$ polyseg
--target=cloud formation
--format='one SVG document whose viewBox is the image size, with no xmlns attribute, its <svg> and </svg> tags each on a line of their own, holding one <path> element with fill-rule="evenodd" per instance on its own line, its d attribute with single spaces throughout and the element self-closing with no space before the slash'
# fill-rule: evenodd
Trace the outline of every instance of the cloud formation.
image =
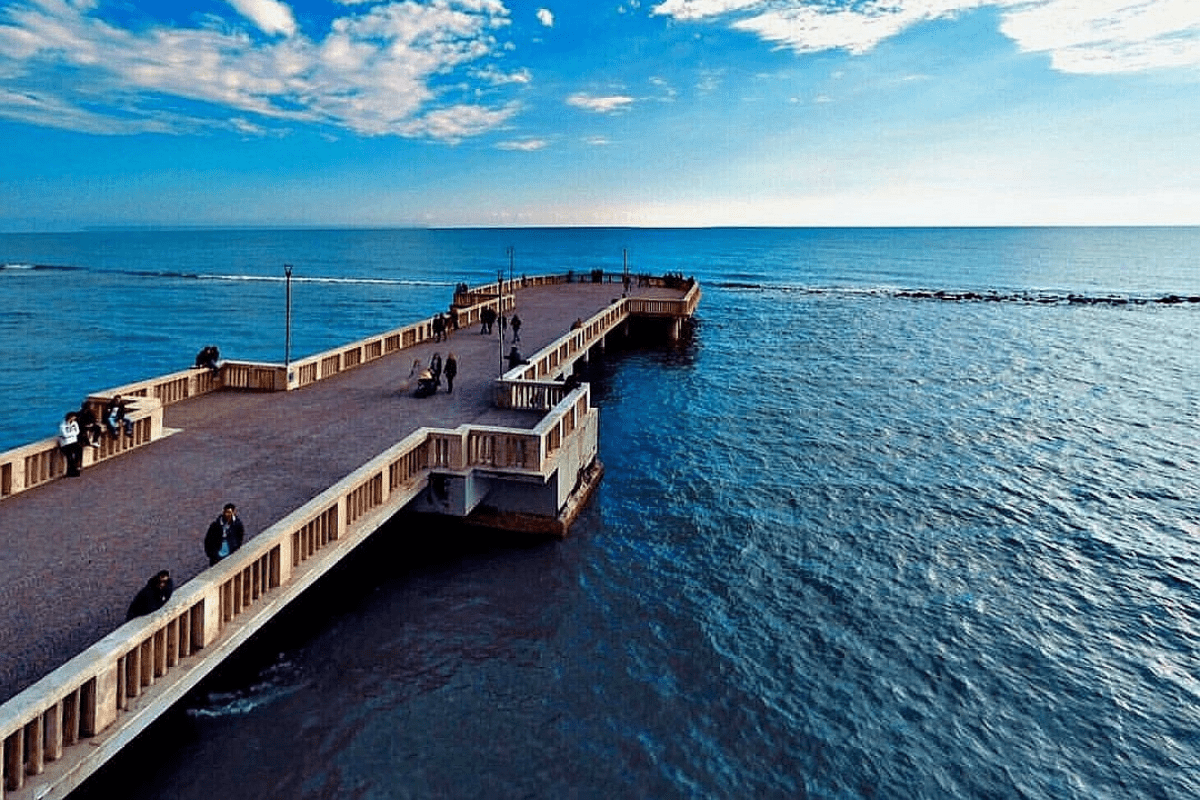
<svg viewBox="0 0 1200 800">
<path fill-rule="evenodd" d="M 286 36 L 294 35 L 298 29 L 290 7 L 276 0 L 228 0 L 231 6 L 248 19 L 252 21 L 264 33 L 269 35 L 280 34 Z"/>
<path fill-rule="evenodd" d="M 685 21 L 718 20 L 776 45 L 801 53 L 841 49 L 857 55 L 868 52 L 880 43 L 917 24 L 946 18 L 986 7 L 999 9 L 1002 17 L 1001 31 L 1015 42 L 1022 51 L 1049 54 L 1053 67 L 1063 72 L 1082 73 L 1138 72 L 1157 68 L 1200 68 L 1200 17 L 1195 12 L 1194 0 L 943 0 L 875 0 L 835 3 L 824 0 L 665 0 L 651 8 L 651 13 Z"/>
<path fill-rule="evenodd" d="M 597 113 L 614 113 L 628 109 L 633 104 L 634 98 L 622 95 L 597 96 L 586 93 L 576 93 L 569 96 L 566 100 L 567 104 L 574 107 Z"/>
<path fill-rule="evenodd" d="M 247 29 L 230 20 L 207 17 L 192 27 L 159 25 L 127 31 L 105 21 L 95 3 L 59 3 L 19 0 L 0 11 L 0 117 L 92 133 L 183 132 L 231 127 L 244 132 L 276 123 L 299 121 L 322 124 L 363 134 L 425 137 L 453 141 L 500 126 L 517 111 L 513 102 L 484 103 L 460 73 L 470 69 L 522 82 L 521 73 L 503 73 L 493 64 L 504 49 L 495 36 L 509 24 L 508 11 L 500 0 L 434 0 L 428 4 L 405 0 L 375 4 L 334 19 L 322 39 L 303 36 L 289 7 L 275 0 L 228 0 L 255 28 Z M 172 104 L 161 103 L 164 96 L 177 99 Z"/>
<path fill-rule="evenodd" d="M 554 17 L 551 11 L 545 8 L 539 8 L 536 13 L 537 18 L 542 25 L 546 27 L 553 27 L 554 23 Z"/>
</svg>

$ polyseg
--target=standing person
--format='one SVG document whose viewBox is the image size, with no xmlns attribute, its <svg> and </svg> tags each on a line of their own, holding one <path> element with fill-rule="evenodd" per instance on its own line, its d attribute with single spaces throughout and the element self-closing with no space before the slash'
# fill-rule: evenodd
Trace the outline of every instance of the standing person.
<svg viewBox="0 0 1200 800">
<path fill-rule="evenodd" d="M 239 549 L 244 539 L 244 526 L 242 520 L 237 516 L 235 503 L 226 503 L 221 514 L 209 526 L 204 539 L 204 549 L 209 558 L 211 566 Z"/>
<path fill-rule="evenodd" d="M 80 440 L 80 428 L 77 421 L 77 414 L 73 411 L 67 413 L 59 426 L 59 433 L 58 440 L 59 448 L 66 462 L 66 477 L 78 477 L 81 473 L 81 467 L 83 451 Z"/>
<path fill-rule="evenodd" d="M 429 368 L 434 382 L 434 387 L 439 386 L 443 370 L 443 363 L 440 354 L 435 352 L 431 359 Z"/>
<path fill-rule="evenodd" d="M 447 383 L 447 393 L 452 393 L 454 379 L 457 373 L 457 361 L 453 352 L 449 352 L 443 370 Z"/>
<path fill-rule="evenodd" d="M 440 312 L 433 318 L 432 325 L 432 329 L 435 342 L 442 342 L 446 326 L 445 320 Z"/>
<path fill-rule="evenodd" d="M 169 571 L 164 569 L 159 572 L 148 580 L 146 585 L 136 594 L 127 611 L 126 621 L 154 612 L 163 607 L 173 594 L 174 586 Z"/>
<path fill-rule="evenodd" d="M 519 331 L 522 323 L 520 318 L 515 311 L 511 317 L 512 342 L 516 342 L 520 341 L 519 336 Z"/>
<path fill-rule="evenodd" d="M 500 336 L 501 341 L 503 341 L 507 328 L 508 324 L 508 319 L 504 314 L 500 314 L 499 318 Z"/>
</svg>

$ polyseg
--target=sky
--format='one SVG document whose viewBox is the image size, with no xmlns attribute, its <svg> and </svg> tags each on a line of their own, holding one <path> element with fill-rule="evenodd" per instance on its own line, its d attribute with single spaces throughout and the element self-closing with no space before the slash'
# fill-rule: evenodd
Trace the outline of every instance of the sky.
<svg viewBox="0 0 1200 800">
<path fill-rule="evenodd" d="M 1200 4 L 1193 0 L 312 0 L 0 0 L 0 231 L 59 231 L 101 226 L 762 226 L 1200 224 Z"/>
</svg>

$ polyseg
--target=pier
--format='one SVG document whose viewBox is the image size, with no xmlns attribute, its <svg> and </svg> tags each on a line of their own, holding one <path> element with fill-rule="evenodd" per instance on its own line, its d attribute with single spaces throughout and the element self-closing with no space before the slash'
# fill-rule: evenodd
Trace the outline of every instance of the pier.
<svg viewBox="0 0 1200 800">
<path fill-rule="evenodd" d="M 583 365 L 615 336 L 677 337 L 699 302 L 701 289 L 693 280 L 595 273 L 506 280 L 454 292 L 458 328 L 437 342 L 432 317 L 315 355 L 279 364 L 224 361 L 216 372 L 196 367 L 91 394 L 98 405 L 118 393 L 129 400 L 134 435 L 103 439 L 100 448 L 86 448 L 82 476 L 68 479 L 53 438 L 0 453 L 0 525 L 9 551 L 0 563 L 0 613 L 4 630 L 0 664 L 1 800 L 66 796 L 359 544 L 400 514 L 437 515 L 488 528 L 562 537 L 603 473 L 597 457 L 600 415 L 580 374 Z M 211 568 L 201 548 L 204 531 L 226 502 L 235 502 L 248 530 L 243 547 Z M 426 365 L 434 353 L 454 353 L 460 365 L 453 392 L 414 398 L 413 361 Z M 169 568 L 178 586 L 168 604 L 155 613 L 124 623 L 125 607 L 150 575 Z M 479 334 L 483 309 L 520 314 L 523 363 L 508 367 L 511 332 Z"/>
</svg>

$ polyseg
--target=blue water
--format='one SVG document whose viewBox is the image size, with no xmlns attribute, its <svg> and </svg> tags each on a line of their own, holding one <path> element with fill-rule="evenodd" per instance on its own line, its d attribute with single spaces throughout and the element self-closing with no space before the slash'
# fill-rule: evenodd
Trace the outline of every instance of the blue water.
<svg viewBox="0 0 1200 800">
<path fill-rule="evenodd" d="M 80 794 L 140 798 L 450 797 L 1189 798 L 1200 796 L 1200 388 L 1200 229 L 762 230 L 590 230 L 105 232 L 1 237 L 0 282 L 5 437 L 11 445 L 50 434 L 61 410 L 92 390 L 186 366 L 200 345 L 216 342 L 228 357 L 283 360 L 283 263 L 294 264 L 293 356 L 315 351 L 443 309 L 455 283 L 493 280 L 513 246 L 515 274 L 604 269 L 695 274 L 705 289 L 694 334 L 683 345 L 611 355 L 594 377 L 606 478 L 567 541 L 532 545 L 449 539 L 440 531 L 391 530 Z"/>
</svg>

